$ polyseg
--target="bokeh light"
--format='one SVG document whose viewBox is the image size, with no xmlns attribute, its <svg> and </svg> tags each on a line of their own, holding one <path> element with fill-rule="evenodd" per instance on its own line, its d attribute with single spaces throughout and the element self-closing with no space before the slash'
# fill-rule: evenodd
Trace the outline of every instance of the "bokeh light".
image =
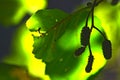
<svg viewBox="0 0 120 80">
<path fill-rule="evenodd" d="M 28 12 L 33 13 L 34 13 L 38 10 L 40 10 L 46 8 L 47 4 L 47 0 L 21 0 L 22 3 L 25 10 L 26 9 Z"/>
<path fill-rule="evenodd" d="M 4 60 L 5 63 L 17 65 L 21 66 L 25 66 L 28 70 L 29 74 L 33 75 L 33 76 L 41 78 L 45 80 L 50 80 L 49 76 L 47 75 L 45 75 L 45 65 L 46 67 L 45 63 L 42 62 L 42 60 L 35 58 L 33 52 L 32 54 L 33 47 L 33 43 L 34 43 L 32 35 L 30 31 L 23 25 L 24 26 L 22 26 L 16 30 L 13 40 L 13 44 L 15 45 L 12 45 L 11 51 L 11 55 L 6 57 Z"/>
</svg>

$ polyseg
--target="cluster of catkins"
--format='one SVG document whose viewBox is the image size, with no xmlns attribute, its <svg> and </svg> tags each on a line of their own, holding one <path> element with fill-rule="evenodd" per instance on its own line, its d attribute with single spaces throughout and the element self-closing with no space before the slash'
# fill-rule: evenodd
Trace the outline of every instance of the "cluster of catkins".
<svg viewBox="0 0 120 80">
<path fill-rule="evenodd" d="M 92 30 L 90 29 L 88 28 L 90 27 L 83 27 L 82 30 L 81 34 L 81 38 L 79 39 L 81 39 L 81 43 L 82 47 L 78 48 L 75 53 L 76 56 L 78 56 L 82 54 L 85 50 L 86 46 L 89 46 L 90 45 L 89 41 L 90 43 L 89 39 L 90 41 L 90 34 Z M 102 43 L 102 48 L 103 54 L 105 59 L 110 59 L 112 56 L 112 51 L 110 39 L 109 41 L 108 39 L 104 37 L 104 41 Z M 89 59 L 88 57 L 88 63 L 85 69 L 86 72 L 90 72 L 92 70 L 92 66 L 94 59 L 94 57 L 90 51 Z"/>
<path fill-rule="evenodd" d="M 86 25 L 84 28 L 83 26 L 80 36 L 81 37 L 80 40 L 82 46 L 75 51 L 75 56 L 79 56 L 80 55 L 84 52 L 86 47 L 87 47 L 88 45 L 90 54 L 88 58 L 88 63 L 85 69 L 85 71 L 89 73 L 92 69 L 92 65 L 94 60 L 94 55 L 93 57 L 91 49 L 90 44 L 90 35 L 92 31 L 93 27 L 94 28 L 99 32 L 100 32 L 100 35 L 101 33 L 104 38 L 104 41 L 102 43 L 102 48 L 103 54 L 105 59 L 110 59 L 112 56 L 112 48 L 110 40 L 108 40 L 106 36 L 96 27 L 93 25 L 92 25 L 91 29 Z"/>
</svg>

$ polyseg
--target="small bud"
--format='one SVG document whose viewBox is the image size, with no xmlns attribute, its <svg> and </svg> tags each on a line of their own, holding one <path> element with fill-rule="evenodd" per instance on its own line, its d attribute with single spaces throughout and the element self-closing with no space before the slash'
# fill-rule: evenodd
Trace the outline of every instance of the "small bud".
<svg viewBox="0 0 120 80">
<path fill-rule="evenodd" d="M 88 2 L 87 5 L 88 7 L 92 7 L 93 3 L 92 5 L 92 2 Z"/>
<path fill-rule="evenodd" d="M 88 63 L 85 69 L 85 70 L 88 74 L 92 69 L 92 66 L 94 58 L 91 54 L 88 59 Z"/>
<path fill-rule="evenodd" d="M 90 34 L 90 30 L 89 27 L 84 27 L 82 28 L 81 37 L 81 45 L 82 45 L 86 47 L 89 43 Z"/>
<path fill-rule="evenodd" d="M 75 52 L 75 56 L 79 56 L 80 55 L 85 51 L 85 47 L 80 47 L 82 48 L 78 48 Z"/>
<path fill-rule="evenodd" d="M 105 39 L 102 44 L 103 56 L 104 54 L 105 59 L 110 59 L 112 56 L 112 49 L 110 40 Z"/>
</svg>

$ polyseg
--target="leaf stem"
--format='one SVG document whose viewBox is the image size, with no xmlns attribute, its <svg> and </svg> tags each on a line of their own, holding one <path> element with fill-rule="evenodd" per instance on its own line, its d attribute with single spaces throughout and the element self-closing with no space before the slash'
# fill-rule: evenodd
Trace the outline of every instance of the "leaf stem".
<svg viewBox="0 0 120 80">
<path fill-rule="evenodd" d="M 94 0 L 94 2 L 92 6 L 92 8 L 90 12 L 92 12 L 92 22 L 90 34 L 90 36 L 94 25 L 94 9 L 96 2 L 96 0 Z M 88 44 L 90 55 L 92 55 L 92 52 L 90 44 L 90 38 L 89 40 L 89 44 Z M 90 14 L 89 13 L 89 15 L 90 15 Z M 88 20 L 88 19 L 87 18 L 87 20 Z"/>
<path fill-rule="evenodd" d="M 94 0 L 94 2 L 91 10 L 92 14 L 92 20 L 91 31 L 94 26 L 94 8 L 96 4 L 96 1 L 98 0 Z"/>
<path fill-rule="evenodd" d="M 97 0 L 94 0 L 94 4 L 93 2 L 92 8 L 89 12 L 86 19 L 86 24 L 85 25 L 87 28 L 88 22 L 88 20 L 91 13 L 92 11 L 92 17 L 94 16 L 94 7 L 95 7 L 104 0 L 101 0 L 97 2 Z M 93 17 L 92 19 L 93 21 L 92 20 L 92 24 L 93 26 L 94 21 Z"/>
<path fill-rule="evenodd" d="M 87 15 L 85 27 L 89 26 L 88 25 L 88 21 L 91 11 L 89 11 L 88 15 Z"/>
<path fill-rule="evenodd" d="M 97 30 L 104 38 L 105 39 L 107 39 L 106 35 L 103 34 L 97 27 L 93 26 L 93 28 Z"/>
</svg>

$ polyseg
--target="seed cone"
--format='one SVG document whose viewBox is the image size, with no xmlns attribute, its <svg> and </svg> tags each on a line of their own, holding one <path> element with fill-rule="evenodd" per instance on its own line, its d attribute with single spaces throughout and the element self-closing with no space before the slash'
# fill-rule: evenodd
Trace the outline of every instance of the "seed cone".
<svg viewBox="0 0 120 80">
<path fill-rule="evenodd" d="M 88 63 L 85 69 L 85 70 L 88 74 L 92 69 L 92 66 L 94 58 L 91 54 L 88 59 Z"/>
<path fill-rule="evenodd" d="M 110 59 L 112 56 L 112 51 L 111 44 L 110 40 L 107 40 L 107 39 L 103 41 L 102 46 L 103 54 L 105 58 L 106 59 Z"/>
<path fill-rule="evenodd" d="M 90 31 L 89 27 L 84 27 L 82 28 L 81 37 L 81 45 L 82 45 L 86 47 L 88 45 L 90 36 Z"/>
<path fill-rule="evenodd" d="M 75 52 L 75 56 L 79 56 L 80 55 L 85 51 L 85 47 L 80 47 L 82 48 L 78 48 Z"/>
</svg>

